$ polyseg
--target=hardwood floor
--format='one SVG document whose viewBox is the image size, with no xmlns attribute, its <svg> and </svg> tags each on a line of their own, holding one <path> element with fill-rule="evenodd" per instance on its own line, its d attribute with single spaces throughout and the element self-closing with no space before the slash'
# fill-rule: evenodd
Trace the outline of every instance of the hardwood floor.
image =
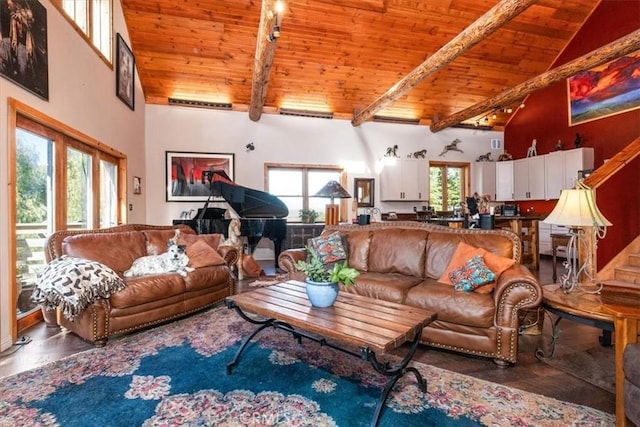
<svg viewBox="0 0 640 427">
<path fill-rule="evenodd" d="M 498 368 L 491 360 L 421 347 L 417 353 L 415 359 L 425 363 L 485 380 L 567 401 L 589 406 L 611 413 L 615 412 L 615 395 L 538 361 L 534 355 L 535 349 L 548 342 L 550 336 L 551 322 L 545 318 L 543 335 L 521 335 L 518 363 L 512 367 L 504 369 Z M 6 376 L 42 365 L 79 352 L 91 349 L 93 346 L 71 333 L 55 328 L 46 328 L 43 322 L 28 329 L 20 335 L 30 337 L 31 342 L 13 347 L 0 355 L 0 377 Z M 555 355 L 591 348 L 598 345 L 599 330 L 563 319 L 560 323 L 561 335 Z M 551 283 L 551 259 L 542 258 L 538 272 L 534 271 L 541 283 Z M 239 292 L 251 289 L 248 285 L 253 279 L 238 282 L 237 288 Z M 274 274 L 273 262 L 262 263 L 267 274 Z"/>
</svg>

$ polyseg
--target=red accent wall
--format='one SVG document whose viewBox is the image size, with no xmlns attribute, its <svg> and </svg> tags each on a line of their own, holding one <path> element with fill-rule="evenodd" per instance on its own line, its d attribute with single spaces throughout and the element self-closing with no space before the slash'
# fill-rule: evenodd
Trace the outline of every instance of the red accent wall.
<svg viewBox="0 0 640 427">
<path fill-rule="evenodd" d="M 582 146 L 594 148 L 594 165 L 596 169 L 640 135 L 640 109 L 569 127 L 567 83 L 561 82 L 532 94 L 525 101 L 525 108 L 517 110 L 505 128 L 505 148 L 515 159 L 524 157 L 533 139 L 537 140 L 537 154 L 542 155 L 555 150 L 555 146 L 560 139 L 563 149 L 574 149 L 574 141 L 578 132 L 582 138 Z M 598 251 L 598 269 L 602 268 L 607 262 L 636 237 L 640 234 L 640 159 L 636 159 L 596 191 L 598 207 L 613 224 L 608 230 L 606 238 L 600 241 Z M 561 65 L 630 33 L 640 28 L 640 1 L 602 1 L 551 68 Z M 555 205 L 555 200 L 520 203 L 521 212 L 533 206 L 536 213 L 549 213 Z"/>
</svg>

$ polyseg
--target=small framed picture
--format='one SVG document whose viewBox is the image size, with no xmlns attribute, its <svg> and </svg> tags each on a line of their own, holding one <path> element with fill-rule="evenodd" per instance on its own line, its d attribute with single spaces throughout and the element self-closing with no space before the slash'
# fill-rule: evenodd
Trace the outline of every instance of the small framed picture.
<svg viewBox="0 0 640 427">
<path fill-rule="evenodd" d="M 134 176 L 133 179 L 133 194 L 140 195 L 138 194 L 142 194 L 141 179 L 140 177 Z"/>
<path fill-rule="evenodd" d="M 116 94 L 131 110 L 135 109 L 134 97 L 135 91 L 135 59 L 133 53 L 119 33 L 117 34 L 116 53 Z"/>
</svg>

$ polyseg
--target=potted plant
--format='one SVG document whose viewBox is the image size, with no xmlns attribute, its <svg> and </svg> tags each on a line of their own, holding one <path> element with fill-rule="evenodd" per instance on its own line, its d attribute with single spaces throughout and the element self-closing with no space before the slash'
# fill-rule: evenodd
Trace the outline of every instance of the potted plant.
<svg viewBox="0 0 640 427">
<path fill-rule="evenodd" d="M 299 210 L 299 219 L 300 217 L 302 223 L 315 223 L 315 222 L 319 215 L 319 213 L 313 209 L 303 209 Z"/>
<path fill-rule="evenodd" d="M 311 247 L 305 247 L 309 253 L 309 261 L 300 260 L 295 263 L 295 267 L 306 274 L 306 292 L 313 307 L 328 307 L 334 304 L 337 297 L 339 288 L 338 283 L 342 283 L 345 286 L 353 285 L 359 273 L 356 269 L 348 267 L 347 261 L 340 263 L 335 263 L 331 269 L 327 268 L 318 255 Z"/>
</svg>

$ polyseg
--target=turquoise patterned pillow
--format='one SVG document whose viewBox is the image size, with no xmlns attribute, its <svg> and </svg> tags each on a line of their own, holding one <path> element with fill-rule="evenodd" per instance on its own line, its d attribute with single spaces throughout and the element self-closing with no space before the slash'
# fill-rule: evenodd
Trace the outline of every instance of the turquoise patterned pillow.
<svg viewBox="0 0 640 427">
<path fill-rule="evenodd" d="M 343 260 L 347 258 L 347 255 L 340 235 L 337 231 L 326 236 L 319 236 L 310 240 L 310 246 L 320 258 L 324 264 L 328 264 L 337 261 Z"/>
<path fill-rule="evenodd" d="M 495 280 L 495 274 L 486 267 L 482 255 L 477 255 L 470 259 L 461 267 L 454 270 L 449 273 L 449 277 L 453 285 L 455 290 L 470 292 L 481 286 L 489 283 Z"/>
</svg>

